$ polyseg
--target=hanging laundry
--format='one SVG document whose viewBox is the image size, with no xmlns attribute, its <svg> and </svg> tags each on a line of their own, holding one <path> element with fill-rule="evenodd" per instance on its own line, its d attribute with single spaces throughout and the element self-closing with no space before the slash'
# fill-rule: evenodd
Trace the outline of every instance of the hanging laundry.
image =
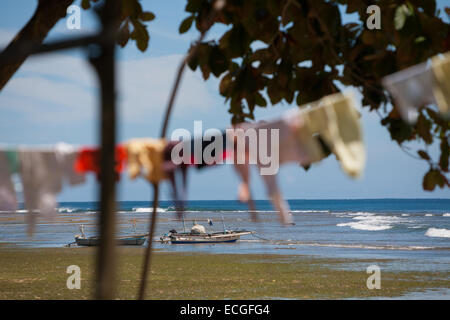
<svg viewBox="0 0 450 320">
<path fill-rule="evenodd" d="M 382 82 L 384 87 L 391 93 L 402 119 L 408 123 L 413 124 L 417 121 L 419 108 L 426 105 L 432 104 L 436 105 L 444 116 L 450 117 L 450 52 L 448 52 L 441 56 L 436 56 L 431 59 L 431 64 L 430 68 L 426 62 L 416 65 L 390 75 L 383 78 Z"/>
<path fill-rule="evenodd" d="M 233 155 L 234 159 L 234 167 L 241 179 L 242 180 L 238 188 L 238 199 L 240 202 L 247 203 L 252 221 L 257 222 L 258 218 L 255 204 L 252 197 L 250 187 L 249 153 L 248 147 L 244 152 L 244 163 L 242 164 L 237 162 L 236 137 L 233 141 L 234 151 Z"/>
<path fill-rule="evenodd" d="M 253 203 L 249 185 L 249 165 L 252 159 L 257 160 L 256 162 L 266 186 L 267 193 L 274 207 L 279 213 L 279 219 L 282 224 L 292 224 L 292 218 L 289 212 L 289 205 L 282 198 L 276 180 L 275 173 L 267 174 L 263 174 L 263 169 L 267 168 L 267 164 L 263 164 L 260 157 L 260 148 L 264 146 L 266 151 L 271 150 L 271 156 L 278 155 L 278 159 L 274 160 L 280 165 L 290 162 L 294 162 L 303 165 L 307 165 L 320 160 L 323 156 L 320 144 L 312 136 L 312 132 L 308 138 L 306 130 L 300 136 L 298 133 L 300 128 L 304 127 L 303 120 L 297 115 L 292 118 L 292 113 L 286 113 L 281 119 L 271 122 L 252 124 L 242 124 L 236 127 L 237 130 L 242 129 L 246 131 L 250 129 L 255 130 L 257 141 L 252 142 L 259 148 L 250 148 L 246 143 L 245 158 L 245 164 L 240 164 L 238 160 L 239 156 L 238 154 L 239 150 L 235 149 L 235 167 L 241 178 L 242 182 L 239 187 L 239 199 L 244 202 Z M 278 135 L 273 140 L 271 133 L 273 129 L 278 129 Z M 261 135 L 263 130 L 268 134 Z"/>
<path fill-rule="evenodd" d="M 233 153 L 232 151 L 226 149 L 226 141 L 227 143 L 226 131 L 224 131 L 219 134 L 211 136 L 209 141 L 203 138 L 191 139 L 191 150 L 194 150 L 194 154 L 192 156 L 196 169 L 202 169 L 207 167 L 216 165 L 218 163 L 224 163 L 226 159 L 232 157 Z M 205 153 L 209 154 L 209 150 L 213 159 L 217 160 L 211 163 L 207 163 L 204 158 Z M 195 146 L 196 144 L 200 145 L 199 154 L 195 154 Z M 217 151 L 214 147 L 215 142 L 220 142 L 218 145 L 219 147 Z"/>
<path fill-rule="evenodd" d="M 12 180 L 12 174 L 17 172 L 18 168 L 17 153 L 14 151 L 0 150 L 0 211 L 13 211 L 17 210 L 17 201 L 16 194 Z"/>
<path fill-rule="evenodd" d="M 100 148 L 82 148 L 79 153 L 76 159 L 75 164 L 75 171 L 79 173 L 94 172 L 99 180 L 101 168 L 100 163 Z M 116 176 L 116 180 L 119 180 L 120 174 L 124 169 L 127 158 L 127 151 L 125 147 L 121 145 L 117 145 L 115 149 L 115 158 L 116 164 L 115 168 Z"/>
<path fill-rule="evenodd" d="M 245 130 L 252 129 L 256 131 L 257 143 L 258 148 L 264 145 L 266 150 L 271 150 L 271 154 L 278 153 L 278 159 L 279 165 L 290 162 L 298 163 L 303 166 L 308 166 L 323 159 L 331 151 L 335 154 L 345 172 L 352 177 L 360 176 L 365 164 L 365 150 L 354 95 L 349 91 L 328 96 L 312 104 L 312 107 L 292 110 L 284 113 L 281 119 L 265 123 L 249 124 L 242 124 L 237 127 Z M 245 202 L 251 201 L 251 194 L 249 184 L 249 163 L 251 158 L 258 159 L 257 165 L 265 183 L 268 195 L 274 207 L 279 213 L 279 219 L 284 224 L 292 224 L 288 203 L 284 201 L 277 185 L 275 174 L 263 174 L 262 169 L 267 168 L 267 164 L 263 165 L 259 156 L 259 149 L 246 147 L 245 152 L 245 163 L 240 165 L 237 161 L 238 155 L 236 149 L 235 167 L 242 180 L 239 190 L 239 199 Z M 263 129 L 269 132 L 273 129 L 279 129 L 279 139 L 269 139 L 261 140 L 259 132 Z"/>
<path fill-rule="evenodd" d="M 50 217 L 56 214 L 57 201 L 56 196 L 62 189 L 64 182 L 74 185 L 84 182 L 84 177 L 74 171 L 74 163 L 77 157 L 77 151 L 69 148 L 65 145 L 59 145 L 53 150 L 19 150 L 20 172 L 22 180 L 25 207 L 28 211 L 27 219 L 29 227 L 28 233 L 32 235 L 34 228 L 36 213 Z"/>
<path fill-rule="evenodd" d="M 434 82 L 433 91 L 436 103 L 442 114 L 448 118 L 450 118 L 450 52 L 448 52 L 441 56 L 436 56 L 432 58 L 431 63 L 431 67 L 433 72 L 434 78 Z"/>
<path fill-rule="evenodd" d="M 218 150 L 212 149 L 211 156 L 219 162 L 223 163 L 232 153 L 226 150 L 226 138 L 225 131 L 219 135 L 214 136 L 210 141 L 201 138 L 197 138 L 186 141 L 171 141 L 166 144 L 163 153 L 164 162 L 163 163 L 163 169 L 165 176 L 171 184 L 172 188 L 172 196 L 174 200 L 176 209 L 179 217 L 181 217 L 187 197 L 187 171 L 189 167 L 195 167 L 200 170 L 206 168 L 216 165 L 216 162 L 208 163 L 202 158 L 206 149 L 214 147 L 212 145 L 217 139 L 221 139 L 222 143 L 222 150 Z M 174 164 L 172 157 L 172 152 L 177 152 L 177 156 L 184 160 L 179 164 Z M 185 156 L 183 152 L 188 149 L 191 152 Z M 195 148 L 196 144 L 200 147 L 196 155 Z M 216 151 L 221 153 L 216 156 Z M 174 150 L 175 146 L 178 149 Z"/>
<path fill-rule="evenodd" d="M 274 156 L 273 151 L 278 154 L 276 161 L 279 166 L 284 161 L 292 160 L 299 162 L 304 161 L 302 152 L 298 153 L 297 143 L 290 145 L 292 141 L 296 142 L 295 136 L 295 132 L 290 129 L 288 123 L 283 119 L 272 122 L 252 124 L 245 123 L 235 127 L 234 143 L 235 147 L 235 156 L 234 160 L 235 168 L 242 180 L 238 190 L 238 200 L 249 204 L 249 208 L 253 213 L 255 210 L 250 188 L 250 164 L 253 163 L 259 165 L 261 161 L 259 153 L 260 148 L 264 147 L 267 152 L 271 150 L 271 155 Z M 289 208 L 286 203 L 280 203 L 279 201 L 283 202 L 281 198 L 277 196 L 279 192 L 274 174 L 262 175 L 266 186 L 267 193 L 279 215 L 280 222 L 284 224 L 292 224 L 292 219 L 289 214 Z M 245 150 L 239 150 L 238 139 L 243 139 L 237 136 L 238 130 L 244 130 L 245 134 L 248 134 L 250 129 L 254 131 L 253 139 L 257 140 L 245 142 Z M 274 140 L 270 134 L 273 129 L 279 130 L 278 135 Z M 260 132 L 266 130 L 265 141 L 262 141 Z M 283 151 L 285 152 L 282 156 Z"/>
<path fill-rule="evenodd" d="M 5 150 L 5 154 L 8 160 L 10 172 L 13 174 L 19 172 L 19 163 L 18 154 L 16 150 Z"/>
<path fill-rule="evenodd" d="M 172 160 L 172 151 L 175 146 L 182 142 L 175 141 L 171 141 L 166 144 L 163 153 L 163 164 L 162 166 L 164 174 L 169 181 L 172 187 L 172 197 L 175 203 L 175 207 L 179 218 L 181 218 L 184 210 L 185 205 L 184 204 L 187 199 L 187 169 L 194 161 L 187 163 L 175 164 Z M 181 188 L 178 188 L 178 180 L 181 179 Z M 182 151 L 180 156 L 183 156 Z"/>
<path fill-rule="evenodd" d="M 361 126 L 359 121 L 360 115 L 357 110 L 356 98 L 351 90 L 344 93 L 339 93 L 327 96 L 315 103 L 313 107 L 301 115 L 305 123 L 306 131 L 318 134 L 332 152 L 333 152 L 340 163 L 343 170 L 352 177 L 359 177 L 364 169 L 366 160 L 366 155 Z M 304 139 L 300 142 L 304 145 Z M 302 131 L 301 127 L 298 132 Z"/>
<path fill-rule="evenodd" d="M 68 144 L 64 143 L 59 143 L 55 145 L 55 152 L 58 163 L 62 172 L 62 174 L 70 185 L 77 185 L 85 182 L 85 175 L 78 173 L 75 169 L 75 164 L 78 158 L 79 154 L 78 150 L 74 147 Z"/>
<path fill-rule="evenodd" d="M 131 140 L 126 143 L 126 147 L 128 154 L 128 171 L 130 179 L 134 179 L 138 176 L 141 175 L 151 183 L 156 183 L 167 178 L 163 170 L 163 155 L 167 142 L 163 139 L 139 138 Z"/>
</svg>

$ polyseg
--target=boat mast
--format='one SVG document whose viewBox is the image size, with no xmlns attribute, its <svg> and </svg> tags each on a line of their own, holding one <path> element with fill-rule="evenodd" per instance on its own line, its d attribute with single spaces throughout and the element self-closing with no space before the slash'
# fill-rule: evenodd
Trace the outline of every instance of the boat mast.
<svg viewBox="0 0 450 320">
<path fill-rule="evenodd" d="M 221 216 L 223 227 L 223 231 L 225 234 L 226 230 L 226 229 L 223 216 L 222 214 Z"/>
</svg>

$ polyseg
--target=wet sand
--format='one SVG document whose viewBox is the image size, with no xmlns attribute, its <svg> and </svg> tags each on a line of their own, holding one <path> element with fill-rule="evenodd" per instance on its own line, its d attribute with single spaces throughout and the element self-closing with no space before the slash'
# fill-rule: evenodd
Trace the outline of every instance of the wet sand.
<svg viewBox="0 0 450 320">
<path fill-rule="evenodd" d="M 449 299 L 450 272 L 410 271 L 383 271 L 382 264 L 394 262 L 390 260 L 336 259 L 296 255 L 228 254 L 218 254 L 167 252 L 156 252 L 154 256 L 147 298 L 152 299 L 349 299 L 389 297 L 398 297 L 413 298 L 425 292 L 432 292 L 439 297 Z M 95 258 L 96 248 L 36 248 L 28 249 L 8 247 L 0 247 L 0 299 L 92 299 L 95 286 Z M 118 268 L 117 281 L 117 299 L 135 299 L 138 289 L 143 257 L 143 248 L 130 248 L 120 247 L 117 259 Z M 366 268 L 374 263 L 381 266 L 381 289 L 368 290 L 366 283 L 368 276 Z M 68 289 L 66 283 L 70 274 L 66 273 L 69 265 L 78 265 L 81 270 L 81 289 Z"/>
</svg>

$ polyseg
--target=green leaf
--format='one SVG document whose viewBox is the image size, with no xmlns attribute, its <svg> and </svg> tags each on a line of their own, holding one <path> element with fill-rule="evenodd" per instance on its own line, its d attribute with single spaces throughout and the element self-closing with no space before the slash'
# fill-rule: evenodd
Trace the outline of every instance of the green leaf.
<svg viewBox="0 0 450 320">
<path fill-rule="evenodd" d="M 190 56 L 190 57 L 187 62 L 188 65 L 191 70 L 195 71 L 199 64 L 198 52 L 197 52 Z M 189 49 L 192 50 L 193 50 L 193 48 Z"/>
<path fill-rule="evenodd" d="M 395 30 L 401 30 L 404 26 L 407 19 L 407 18 L 413 14 L 412 8 L 409 6 L 405 4 L 404 4 L 396 8 L 394 19 Z"/>
<path fill-rule="evenodd" d="M 412 130 L 411 126 L 410 126 L 403 121 L 399 119 L 395 119 L 388 117 L 386 117 L 381 121 L 382 125 L 387 126 L 391 136 L 391 138 L 399 143 L 409 140 L 412 138 Z"/>
<path fill-rule="evenodd" d="M 307 164 L 309 165 L 307 165 L 302 166 L 306 172 L 307 171 L 310 169 L 311 165 Z"/>
<path fill-rule="evenodd" d="M 222 51 L 218 46 L 214 46 L 211 50 L 209 57 L 209 66 L 214 76 L 219 77 L 222 73 L 226 71 L 228 66 L 228 62 L 226 57 Z"/>
<path fill-rule="evenodd" d="M 448 182 L 446 179 L 438 170 L 434 169 L 430 169 L 424 177 L 423 182 L 423 189 L 428 191 L 432 191 L 434 190 L 437 185 L 441 188 L 443 188 Z"/>
<path fill-rule="evenodd" d="M 270 80 L 267 86 L 267 92 L 268 94 L 272 105 L 274 105 L 280 102 L 282 98 L 281 95 L 280 91 L 277 84 L 276 80 Z"/>
<path fill-rule="evenodd" d="M 207 64 L 202 64 L 201 66 L 200 64 L 200 69 L 201 69 L 204 80 L 207 80 L 208 79 L 211 72 L 211 70 Z"/>
<path fill-rule="evenodd" d="M 228 96 L 229 92 L 229 89 L 232 83 L 232 79 L 230 73 L 229 73 L 223 77 L 221 81 L 219 86 L 219 90 L 220 94 L 224 96 Z"/>
<path fill-rule="evenodd" d="M 147 49 L 149 40 L 150 37 L 146 28 L 142 23 L 136 20 L 132 20 L 133 25 L 134 29 L 130 36 L 131 38 L 132 39 L 136 41 L 136 45 L 139 50 L 143 52 Z"/>
<path fill-rule="evenodd" d="M 228 35 L 229 35 L 228 42 L 226 45 L 230 50 L 233 56 L 243 56 L 246 51 L 248 47 L 248 35 L 245 29 L 242 25 L 237 25 L 232 29 L 225 34 L 224 37 Z"/>
<path fill-rule="evenodd" d="M 183 20 L 179 27 L 179 33 L 182 34 L 188 31 L 191 27 L 195 17 L 196 16 L 192 15 Z"/>
<path fill-rule="evenodd" d="M 140 19 L 143 21 L 151 21 L 155 19 L 155 15 L 151 12 L 142 12 L 141 16 L 140 14 Z"/>
<path fill-rule="evenodd" d="M 413 41 L 417 44 L 418 44 L 423 42 L 427 39 L 423 36 L 420 36 L 418 37 Z"/>
<path fill-rule="evenodd" d="M 430 155 L 429 157 L 428 153 L 423 150 L 420 150 L 417 152 L 420 157 L 425 160 L 430 160 Z"/>
<path fill-rule="evenodd" d="M 90 0 L 82 0 L 81 5 L 82 8 L 86 10 L 90 8 Z"/>
<path fill-rule="evenodd" d="M 428 144 L 431 144 L 433 141 L 433 137 L 431 133 L 432 125 L 431 121 L 429 120 L 421 113 L 418 118 L 417 122 L 416 127 L 417 132 L 422 139 Z"/>
<path fill-rule="evenodd" d="M 448 172 L 449 168 L 450 147 L 449 144 L 448 139 L 445 137 L 444 136 L 441 140 L 440 149 L 441 149 L 441 153 L 439 163 L 440 168 L 445 172 Z"/>
<path fill-rule="evenodd" d="M 203 0 L 188 0 L 187 4 L 186 5 L 185 10 L 188 12 L 192 12 L 192 13 L 200 11 L 201 8 L 203 3 Z"/>
<path fill-rule="evenodd" d="M 263 96 L 258 92 L 255 92 L 254 96 L 255 104 L 261 107 L 266 107 L 267 105 L 267 103 Z"/>
<path fill-rule="evenodd" d="M 123 27 L 120 30 L 119 35 L 117 39 L 117 43 L 122 47 L 126 47 L 124 46 L 128 43 L 130 36 L 129 26 L 128 23 L 125 23 Z"/>
</svg>

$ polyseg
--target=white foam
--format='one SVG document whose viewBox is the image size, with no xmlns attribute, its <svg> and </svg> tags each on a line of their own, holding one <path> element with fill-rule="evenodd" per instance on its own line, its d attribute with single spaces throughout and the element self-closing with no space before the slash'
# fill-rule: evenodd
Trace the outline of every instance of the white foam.
<svg viewBox="0 0 450 320">
<path fill-rule="evenodd" d="M 434 228 L 430 228 L 426 231 L 425 235 L 429 237 L 435 237 L 450 238 L 450 230 L 444 229 Z"/>
<path fill-rule="evenodd" d="M 443 217 L 450 217 L 450 213 L 445 213 L 444 212 Z"/>
<path fill-rule="evenodd" d="M 357 212 L 355 213 L 347 213 L 348 216 L 374 216 L 375 214 L 376 213 L 366 212 Z"/>
<path fill-rule="evenodd" d="M 143 213 L 148 213 L 153 211 L 153 208 L 134 208 L 132 209 L 134 212 Z M 166 212 L 167 210 L 168 209 L 160 208 L 158 206 L 157 211 L 158 212 Z"/>
<path fill-rule="evenodd" d="M 381 245 L 377 245 L 355 244 L 335 244 L 317 243 L 313 243 L 309 244 L 305 243 L 302 245 L 308 245 L 321 247 L 325 247 L 348 248 L 366 249 L 377 250 L 426 250 L 435 249 L 435 247 L 419 246 L 400 246 L 384 245 L 386 246 Z"/>
<path fill-rule="evenodd" d="M 433 214 L 425 214 L 425 216 L 430 217 L 428 216 L 433 216 Z"/>
<path fill-rule="evenodd" d="M 328 210 L 290 210 L 290 212 L 295 213 L 327 213 L 330 211 Z"/>
<path fill-rule="evenodd" d="M 372 225 L 369 223 L 355 222 L 351 222 L 349 223 L 343 223 L 337 224 L 337 226 L 342 227 L 347 226 L 352 228 L 353 229 L 361 230 L 374 231 L 378 231 L 390 229 L 393 227 L 389 225 Z"/>
<path fill-rule="evenodd" d="M 363 216 L 374 216 L 375 214 L 376 213 L 366 212 L 331 212 L 331 214 L 335 215 L 338 217 L 345 217 L 350 218 L 348 217 Z"/>
<path fill-rule="evenodd" d="M 394 224 L 404 223 L 411 222 L 408 220 L 400 217 L 384 215 L 375 215 L 374 213 L 360 212 L 361 213 L 349 214 L 349 215 L 353 216 L 352 219 L 357 221 L 337 224 L 337 226 L 344 227 L 349 227 L 353 229 L 372 231 L 378 231 L 387 230 L 393 228 Z"/>
<path fill-rule="evenodd" d="M 310 246 L 325 247 L 348 248 L 364 249 L 383 250 L 426 250 L 437 249 L 437 247 L 427 246 L 407 246 L 385 245 L 362 244 L 354 243 L 316 243 L 312 242 L 292 241 L 286 240 L 288 241 L 281 241 L 274 244 L 281 245 L 301 245 Z M 261 241 L 260 239 L 255 241 Z"/>
<path fill-rule="evenodd" d="M 408 214 L 403 214 L 400 216 L 411 216 Z"/>
</svg>

